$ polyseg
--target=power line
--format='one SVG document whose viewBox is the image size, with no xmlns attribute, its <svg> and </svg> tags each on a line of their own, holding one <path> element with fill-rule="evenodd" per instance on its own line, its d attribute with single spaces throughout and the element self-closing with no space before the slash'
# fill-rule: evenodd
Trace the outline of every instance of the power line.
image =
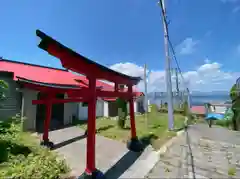
<svg viewBox="0 0 240 179">
<path fill-rule="evenodd" d="M 168 42 L 173 55 L 174 60 L 177 66 L 177 68 L 180 74 L 182 79 L 184 82 L 185 83 L 185 82 L 181 69 L 177 60 L 175 51 L 173 46 L 169 37 L 169 30 L 168 26 L 170 23 L 170 21 L 167 21 L 167 18 L 163 8 L 162 0 L 160 0 L 160 5 L 162 10 L 162 14 L 163 20 L 164 21 L 166 25 L 167 35 Z M 185 84 L 184 84 L 185 88 L 187 88 Z"/>
<path fill-rule="evenodd" d="M 184 80 L 184 78 L 182 72 L 182 71 L 179 64 L 175 54 L 175 51 L 171 42 L 170 39 L 168 39 L 170 48 L 172 52 L 173 58 L 176 64 L 178 70 L 183 80 Z"/>
<path fill-rule="evenodd" d="M 182 71 L 179 65 L 178 60 L 177 60 L 175 51 L 169 37 L 169 31 L 168 26 L 170 23 L 170 21 L 167 21 L 167 18 L 165 10 L 164 3 L 163 5 L 164 0 L 159 0 L 159 3 L 161 7 L 162 13 L 162 17 L 164 24 L 164 30 L 166 31 L 165 34 L 165 38 L 167 38 L 168 43 L 172 52 L 173 57 L 175 62 L 177 66 L 177 68 L 180 74 L 183 81 L 184 88 L 186 89 L 188 97 L 188 104 L 190 108 L 190 102 L 189 98 L 190 93 L 188 88 L 186 84 L 185 83 L 184 77 L 183 76 Z M 171 92 L 172 94 L 172 91 Z"/>
</svg>

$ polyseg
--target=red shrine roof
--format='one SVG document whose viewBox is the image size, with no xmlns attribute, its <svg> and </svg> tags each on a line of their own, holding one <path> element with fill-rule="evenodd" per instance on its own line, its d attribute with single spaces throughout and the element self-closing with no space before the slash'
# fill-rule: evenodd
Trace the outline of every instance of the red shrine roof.
<svg viewBox="0 0 240 179">
<path fill-rule="evenodd" d="M 46 83 L 50 83 L 62 85 L 79 85 L 83 87 L 87 87 L 88 86 L 84 84 L 85 80 L 83 77 L 75 75 L 74 74 L 67 71 L 68 70 L 54 68 L 46 67 L 38 65 L 31 64 L 13 61 L 3 59 L 1 60 L 0 61 L 0 71 L 13 72 L 14 74 L 14 80 L 17 81 L 17 76 L 23 78 L 27 79 L 41 82 Z M 79 83 L 74 79 L 78 79 L 80 81 L 84 81 Z"/>
<path fill-rule="evenodd" d="M 29 81 L 33 82 L 33 81 L 37 84 L 45 85 L 46 86 L 51 85 L 52 87 L 59 88 L 75 88 L 88 87 L 88 79 L 84 76 L 76 75 L 64 69 L 60 69 L 49 67 L 32 64 L 14 61 L 4 59 L 0 59 L 0 71 L 7 72 L 12 72 L 13 74 L 13 80 L 18 81 Z M 97 83 L 97 87 L 102 88 L 102 90 L 106 90 L 110 91 L 115 89 L 113 86 L 104 82 L 98 80 Z M 104 100 L 109 101 L 113 101 L 117 98 L 104 98 Z M 142 93 L 137 91 L 136 92 L 136 88 L 134 88 L 137 97 L 142 95 Z"/>
</svg>

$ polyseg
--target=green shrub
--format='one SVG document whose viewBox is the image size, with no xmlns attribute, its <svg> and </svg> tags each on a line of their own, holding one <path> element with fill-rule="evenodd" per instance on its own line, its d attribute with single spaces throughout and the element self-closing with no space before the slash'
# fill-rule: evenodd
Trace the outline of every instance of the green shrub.
<svg viewBox="0 0 240 179">
<path fill-rule="evenodd" d="M 2 178 L 6 178 L 10 177 L 15 178 L 20 178 L 24 179 L 29 178 L 40 178 L 53 179 L 58 178 L 67 171 L 69 170 L 63 160 L 57 160 L 56 156 L 46 149 L 42 149 L 42 151 L 37 154 L 33 153 L 29 154 L 26 158 L 24 155 L 17 155 L 16 157 L 12 157 L 5 165 L 7 166 L 5 169 L 0 172 L 0 177 Z"/>
<path fill-rule="evenodd" d="M 56 155 L 48 149 L 41 147 L 36 141 L 34 137 L 27 133 L 21 131 L 21 124 L 19 119 L 15 118 L 0 123 L 0 178 L 20 178 L 18 179 L 34 178 L 53 179 L 58 178 L 69 171 L 68 167 L 63 160 L 58 159 Z"/>
<path fill-rule="evenodd" d="M 186 100 L 183 104 L 183 114 L 184 116 L 188 116 L 190 112 L 189 109 L 188 103 Z"/>
<path fill-rule="evenodd" d="M 168 109 L 164 108 L 160 108 L 158 111 L 161 113 L 167 113 L 168 111 Z"/>
<path fill-rule="evenodd" d="M 155 104 L 151 104 L 150 109 L 151 107 L 151 112 L 154 113 L 158 112 L 158 106 Z"/>
<path fill-rule="evenodd" d="M 0 163 L 4 162 L 8 160 L 8 146 L 6 142 L 1 140 L 0 141 L 0 152 L 1 150 L 0 155 Z"/>
<path fill-rule="evenodd" d="M 230 107 L 229 109 L 227 109 L 224 116 L 224 120 L 218 120 L 214 123 L 217 125 L 224 127 L 229 128 L 231 127 L 233 122 L 232 121 L 234 115 L 232 110 L 231 109 Z"/>
<path fill-rule="evenodd" d="M 182 114 L 185 112 L 181 109 L 174 109 L 174 114 Z M 163 113 L 167 113 L 168 111 L 168 109 L 166 108 L 161 108 L 157 111 Z"/>
<path fill-rule="evenodd" d="M 117 120 L 117 124 L 120 129 L 124 129 L 126 121 L 126 120 L 120 118 Z"/>
<path fill-rule="evenodd" d="M 231 127 L 232 121 L 230 120 L 217 120 L 215 124 L 220 126 L 228 128 Z"/>
<path fill-rule="evenodd" d="M 198 118 L 195 114 L 189 113 L 187 117 L 188 117 L 188 125 L 197 123 L 198 121 L 199 123 Z"/>
</svg>

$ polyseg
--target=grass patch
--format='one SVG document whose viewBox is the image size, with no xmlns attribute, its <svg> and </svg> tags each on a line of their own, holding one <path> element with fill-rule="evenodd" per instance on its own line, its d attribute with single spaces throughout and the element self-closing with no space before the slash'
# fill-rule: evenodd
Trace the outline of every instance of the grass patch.
<svg viewBox="0 0 240 179">
<path fill-rule="evenodd" d="M 235 176 L 236 174 L 236 168 L 234 167 L 232 167 L 228 169 L 228 175 L 231 176 Z"/>
<path fill-rule="evenodd" d="M 135 118 L 136 124 L 137 134 L 140 139 L 145 138 L 150 135 L 155 137 L 151 137 L 150 142 L 153 146 L 154 148 L 158 149 L 164 143 L 171 138 L 176 135 L 176 132 L 172 131 L 168 131 L 168 118 L 167 114 L 154 111 L 152 111 L 152 112 L 148 114 L 148 125 L 147 123 L 144 115 L 136 116 Z M 100 119 L 97 119 L 96 123 L 97 129 L 97 133 L 100 135 L 113 139 L 121 141 L 125 143 L 127 142 L 130 136 L 130 120 L 127 120 L 125 129 L 123 129 L 119 128 L 117 124 L 117 120 L 113 120 L 104 118 Z M 179 129 L 183 127 L 185 118 L 184 116 L 177 114 L 173 116 L 175 116 L 175 128 Z M 87 125 L 83 124 L 78 126 L 82 127 L 80 128 L 86 129 Z"/>
<path fill-rule="evenodd" d="M 0 121 L 0 178 L 20 178 L 18 179 L 35 178 L 52 179 L 59 178 L 65 174 L 70 170 L 63 160 L 58 159 L 56 154 L 47 149 L 40 146 L 38 140 L 29 133 L 25 132 L 22 132 L 21 123 L 18 118 L 13 118 L 13 119 L 5 121 L 4 122 Z"/>
</svg>

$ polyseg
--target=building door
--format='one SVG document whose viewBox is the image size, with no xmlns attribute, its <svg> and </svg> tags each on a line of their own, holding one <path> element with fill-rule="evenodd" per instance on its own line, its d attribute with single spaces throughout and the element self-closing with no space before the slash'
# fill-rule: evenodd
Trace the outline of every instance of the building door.
<svg viewBox="0 0 240 179">
<path fill-rule="evenodd" d="M 63 127 L 64 123 L 64 103 L 60 103 L 58 104 L 54 104 L 53 103 L 52 108 L 51 125 L 50 126 L 51 130 L 55 130 L 60 128 Z M 56 97 L 58 99 L 64 99 L 64 94 L 57 94 Z"/>
<path fill-rule="evenodd" d="M 61 128 L 64 124 L 64 103 L 59 103 L 61 104 L 53 104 L 52 107 L 52 113 L 50 123 L 50 130 L 55 130 Z M 46 106 L 43 104 L 39 104 L 41 105 L 37 105 L 36 120 L 36 131 L 39 132 L 43 132 L 44 126 L 44 121 L 46 117 Z M 45 95 L 47 94 L 42 93 L 38 93 L 38 99 L 42 99 L 47 96 Z M 57 93 L 56 98 L 60 99 L 64 99 L 64 94 L 58 94 Z"/>
<path fill-rule="evenodd" d="M 116 102 L 114 101 L 112 101 L 108 103 L 109 113 L 109 117 L 114 117 L 118 116 L 118 106 Z"/>
<path fill-rule="evenodd" d="M 45 120 L 46 108 L 44 104 L 39 104 L 37 105 L 36 118 L 36 131 L 39 132 L 43 132 L 44 120 Z M 45 96 L 46 98 L 46 94 L 42 93 L 39 92 L 37 96 L 38 101 L 39 100 L 44 98 Z"/>
</svg>

